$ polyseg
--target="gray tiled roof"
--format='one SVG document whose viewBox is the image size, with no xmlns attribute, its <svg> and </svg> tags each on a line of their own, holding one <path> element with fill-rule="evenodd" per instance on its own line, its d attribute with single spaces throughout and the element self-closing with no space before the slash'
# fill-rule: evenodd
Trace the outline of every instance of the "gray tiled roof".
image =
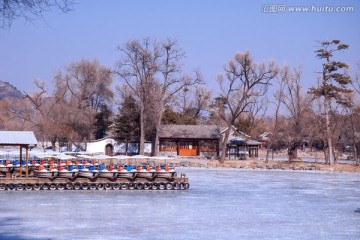
<svg viewBox="0 0 360 240">
<path fill-rule="evenodd" d="M 159 135 L 160 138 L 180 138 L 201 139 L 220 139 L 221 137 L 220 130 L 218 126 L 214 125 L 161 125 Z"/>
<path fill-rule="evenodd" d="M 253 140 L 249 139 L 249 141 L 248 139 L 246 143 L 249 145 L 260 145 L 263 143 Z"/>
<path fill-rule="evenodd" d="M 36 145 L 37 143 L 36 137 L 32 131 L 0 131 L 0 145 Z"/>
</svg>

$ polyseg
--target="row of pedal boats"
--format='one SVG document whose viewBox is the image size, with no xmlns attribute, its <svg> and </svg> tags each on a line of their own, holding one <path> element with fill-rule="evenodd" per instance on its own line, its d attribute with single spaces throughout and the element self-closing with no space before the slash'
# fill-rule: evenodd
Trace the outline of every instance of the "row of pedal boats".
<svg viewBox="0 0 360 240">
<path fill-rule="evenodd" d="M 66 178 L 74 180 L 75 178 L 80 177 L 91 179 L 99 178 L 106 178 L 112 180 L 119 178 L 125 178 L 129 179 L 140 178 L 152 179 L 157 178 L 163 178 L 172 179 L 176 177 L 176 172 L 173 167 L 168 166 L 132 165 L 113 165 L 108 166 L 95 164 L 88 162 L 84 163 L 84 162 L 67 165 L 66 163 L 38 162 L 34 161 L 29 164 L 30 171 L 32 171 L 35 177 L 54 179 L 58 177 L 61 178 Z M 15 161 L 12 163 L 4 163 L 0 162 L 0 173 L 19 172 L 20 170 L 20 163 Z M 25 163 L 22 161 L 22 170 L 25 171 Z"/>
<path fill-rule="evenodd" d="M 43 183 L 0 183 L 0 191 L 10 190 L 74 190 L 134 190 L 132 189 L 141 190 L 185 190 L 189 188 L 189 183 L 185 182 L 107 182 L 103 183 L 95 182 L 68 182 L 64 183 L 50 182 Z"/>
</svg>

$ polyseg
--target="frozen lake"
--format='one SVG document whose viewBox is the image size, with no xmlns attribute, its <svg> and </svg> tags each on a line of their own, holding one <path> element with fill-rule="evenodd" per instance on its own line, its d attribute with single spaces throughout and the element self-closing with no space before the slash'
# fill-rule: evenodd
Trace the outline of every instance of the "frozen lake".
<svg viewBox="0 0 360 240">
<path fill-rule="evenodd" d="M 182 169 L 178 168 L 178 172 L 186 173 L 190 180 L 190 189 L 185 191 L 158 190 L 98 191 L 8 191 L 0 192 L 0 239 L 169 239 L 347 239 L 360 239 L 360 175 L 347 173 L 302 172 L 288 171 Z"/>
</svg>

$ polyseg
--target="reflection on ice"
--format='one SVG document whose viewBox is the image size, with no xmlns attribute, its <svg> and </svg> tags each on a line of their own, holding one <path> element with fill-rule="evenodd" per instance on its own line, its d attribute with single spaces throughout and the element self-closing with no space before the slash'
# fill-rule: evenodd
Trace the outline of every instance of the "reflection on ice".
<svg viewBox="0 0 360 240">
<path fill-rule="evenodd" d="M 178 169 L 177 171 L 186 173 L 190 180 L 191 188 L 185 191 L 138 191 L 134 190 L 130 191 L 44 191 L 0 192 L 0 205 L 2 209 L 0 216 L 0 239 L 173 239 L 360 239 L 360 190 L 359 186 L 360 178 L 359 174 L 285 171 Z"/>
</svg>

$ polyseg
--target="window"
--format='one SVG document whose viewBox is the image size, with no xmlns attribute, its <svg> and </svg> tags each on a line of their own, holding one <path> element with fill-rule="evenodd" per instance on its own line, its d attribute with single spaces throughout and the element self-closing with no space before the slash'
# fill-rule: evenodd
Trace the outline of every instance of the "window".
<svg viewBox="0 0 360 240">
<path fill-rule="evenodd" d="M 175 141 L 161 141 L 160 144 L 160 151 L 171 152 L 176 152 L 177 150 L 177 145 Z"/>
</svg>

